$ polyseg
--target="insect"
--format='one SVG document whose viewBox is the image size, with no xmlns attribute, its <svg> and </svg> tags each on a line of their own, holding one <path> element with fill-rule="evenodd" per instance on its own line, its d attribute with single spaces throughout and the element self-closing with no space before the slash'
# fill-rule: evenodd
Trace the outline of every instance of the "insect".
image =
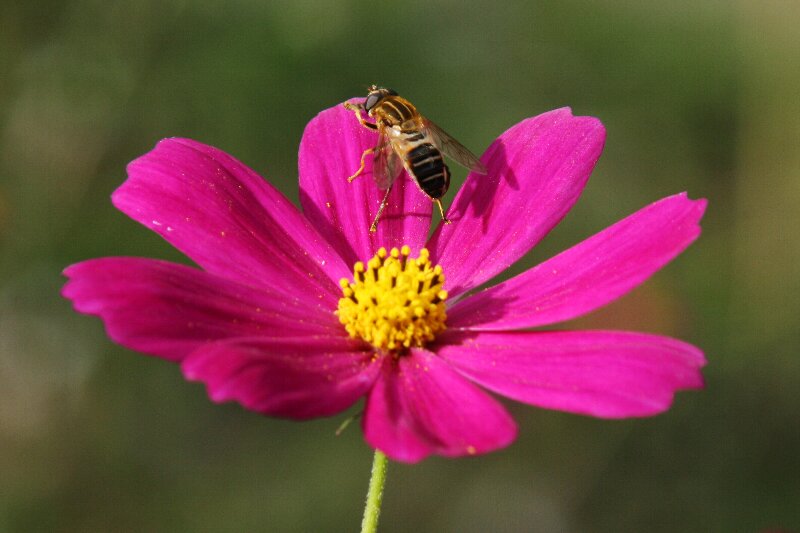
<svg viewBox="0 0 800 533">
<path fill-rule="evenodd" d="M 350 183 L 365 170 L 365 158 L 370 154 L 374 154 L 373 167 L 373 176 L 379 188 L 386 191 L 369 232 L 375 232 L 393 184 L 403 166 L 421 190 L 437 204 L 443 221 L 448 224 L 441 201 L 450 184 L 450 171 L 444 161 L 443 153 L 466 168 L 481 174 L 486 174 L 487 170 L 475 155 L 428 119 L 422 116 L 411 102 L 400 96 L 394 90 L 371 85 L 363 103 L 343 103 L 346 108 L 353 111 L 362 125 L 379 133 L 377 145 L 362 152 L 359 169 L 347 179 Z M 369 122 L 362 116 L 363 111 L 375 120 L 374 124 Z"/>
</svg>

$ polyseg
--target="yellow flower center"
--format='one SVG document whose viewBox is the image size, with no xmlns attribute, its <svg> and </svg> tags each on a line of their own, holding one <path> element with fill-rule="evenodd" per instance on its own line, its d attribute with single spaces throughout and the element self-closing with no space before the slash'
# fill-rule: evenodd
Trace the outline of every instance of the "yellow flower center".
<svg viewBox="0 0 800 533">
<path fill-rule="evenodd" d="M 340 283 L 344 295 L 339 301 L 336 313 L 352 338 L 359 338 L 371 344 L 379 351 L 399 353 L 413 347 L 420 347 L 433 340 L 437 334 L 444 330 L 446 318 L 445 303 L 447 292 L 442 289 L 444 278 L 441 266 L 431 266 L 428 249 L 422 249 L 418 258 L 409 258 L 410 250 L 408 246 L 403 246 L 401 251 L 394 247 L 388 254 L 384 247 L 365 265 L 361 261 L 355 264 L 353 281 L 343 278 Z"/>
</svg>

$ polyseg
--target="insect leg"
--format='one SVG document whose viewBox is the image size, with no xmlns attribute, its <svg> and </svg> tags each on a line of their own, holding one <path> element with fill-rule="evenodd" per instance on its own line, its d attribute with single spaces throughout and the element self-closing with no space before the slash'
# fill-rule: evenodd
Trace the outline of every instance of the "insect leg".
<svg viewBox="0 0 800 533">
<path fill-rule="evenodd" d="M 385 208 L 387 203 L 387 200 L 392 188 L 391 185 L 387 189 L 385 194 L 382 200 L 375 218 L 370 227 L 370 233 L 375 233 L 377 229 L 377 225 L 381 215 Z"/>
<path fill-rule="evenodd" d="M 446 217 L 444 213 L 443 207 L 440 198 L 439 200 L 438 198 L 433 200 L 436 202 L 440 212 L 442 219 L 442 221 L 446 224 L 450 224 L 452 221 L 447 218 Z"/>
<path fill-rule="evenodd" d="M 365 157 L 369 154 L 376 152 L 378 150 L 384 147 L 379 147 L 375 146 L 377 147 L 370 148 L 366 150 L 362 153 L 360 162 L 360 166 L 356 173 L 348 177 L 348 182 L 351 182 L 363 172 L 365 168 Z"/>
<path fill-rule="evenodd" d="M 363 126 L 374 130 L 378 130 L 377 125 L 367 122 L 363 117 L 361 113 L 363 109 L 363 106 L 359 104 L 355 104 L 348 102 L 344 102 L 344 107 L 354 112 L 358 120 Z"/>
<path fill-rule="evenodd" d="M 384 143 L 364 151 L 361 156 L 359 169 L 352 176 L 348 177 L 348 182 L 351 182 L 363 172 L 365 168 L 365 158 L 368 154 L 382 151 L 382 150 L 388 146 L 388 143 Z"/>
</svg>

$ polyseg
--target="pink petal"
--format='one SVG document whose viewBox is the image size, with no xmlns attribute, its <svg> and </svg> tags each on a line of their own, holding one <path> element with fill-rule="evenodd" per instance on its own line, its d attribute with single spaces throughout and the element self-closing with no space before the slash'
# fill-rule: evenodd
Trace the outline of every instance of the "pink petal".
<svg viewBox="0 0 800 533">
<path fill-rule="evenodd" d="M 680 253 L 700 235 L 699 221 L 705 209 L 706 200 L 691 201 L 683 193 L 665 198 L 646 207 L 568 250 L 514 278 L 464 299 L 448 310 L 448 325 L 453 328 L 488 330 L 506 330 L 540 326 L 574 318 L 594 310 L 620 297 L 639 285 Z"/>
<path fill-rule="evenodd" d="M 550 332 L 476 333 L 472 334 L 453 332 L 442 336 L 441 342 L 448 343 L 437 350 L 438 354 L 466 377 L 497 393 L 522 402 L 542 407 L 605 418 L 621 418 L 653 415 L 667 410 L 677 390 L 702 388 L 703 382 L 699 369 L 706 363 L 702 352 L 692 345 L 666 337 L 626 332 L 602 331 L 548 331 Z"/>
<path fill-rule="evenodd" d="M 331 309 L 310 306 L 305 303 L 274 292 L 252 288 L 190 267 L 161 261 L 136 258 L 102 258 L 71 265 L 63 272 L 69 279 L 62 292 L 79 312 L 100 316 L 111 339 L 127 348 L 178 361 L 203 344 L 221 339 L 257 335 L 301 335 L 339 332 L 341 328 Z"/>
<path fill-rule="evenodd" d="M 290 291 L 309 300 L 320 298 L 335 301 L 339 294 L 338 279 L 350 275 L 350 269 L 295 207 L 278 191 L 246 166 L 220 150 L 186 139 L 165 139 L 151 151 L 128 165 L 129 178 L 112 196 L 113 204 L 134 219 L 155 231 L 209 272 L 247 283 Z"/>
<path fill-rule="evenodd" d="M 455 296 L 481 284 L 507 268 L 540 241 L 566 214 L 578 198 L 602 150 L 605 139 L 605 131 L 601 123 L 593 117 L 573 117 L 569 108 L 563 108 L 528 119 L 507 130 L 489 147 L 481 159 L 489 171 L 487 175 L 470 174 L 454 200 L 448 216 L 453 222 L 448 225 L 440 225 L 429 243 L 432 259 L 443 266 L 446 278 L 446 289 Z"/>
<path fill-rule="evenodd" d="M 363 351 L 360 344 L 342 336 L 320 335 L 309 335 L 295 338 L 259 338 L 224 341 L 200 348 L 183 361 L 182 369 L 187 379 L 204 382 L 207 386 L 209 396 L 214 402 L 236 401 L 248 409 L 267 415 L 300 419 L 332 415 L 349 407 L 365 394 L 374 381 L 380 366 L 374 362 L 370 351 Z"/>
<path fill-rule="evenodd" d="M 336 249 L 349 265 L 370 259 L 379 247 L 384 246 L 388 249 L 408 244 L 415 253 L 424 245 L 429 231 L 432 206 L 431 200 L 421 192 L 404 171 L 396 180 L 389 198 L 389 203 L 380 220 L 376 233 L 370 234 L 369 229 L 384 193 L 375 183 L 372 176 L 372 156 L 368 156 L 365 172 L 349 184 L 347 178 L 358 170 L 362 153 L 376 145 L 379 134 L 360 125 L 353 113 L 340 104 L 319 113 L 306 127 L 300 146 L 299 160 L 300 198 L 305 214 L 320 232 Z"/>
<path fill-rule="evenodd" d="M 385 358 L 381 374 L 368 396 L 363 423 L 366 441 L 396 461 L 416 462 L 431 454 L 458 456 L 486 453 L 506 446 L 516 438 L 516 425 L 502 405 L 460 376 L 433 354 L 424 350 L 412 350 L 410 354 L 397 359 Z"/>
</svg>

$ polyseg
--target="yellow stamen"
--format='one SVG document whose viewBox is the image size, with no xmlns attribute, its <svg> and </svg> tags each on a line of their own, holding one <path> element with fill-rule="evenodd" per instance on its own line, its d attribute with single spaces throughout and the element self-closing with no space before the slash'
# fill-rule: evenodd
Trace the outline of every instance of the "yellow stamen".
<svg viewBox="0 0 800 533">
<path fill-rule="evenodd" d="M 336 313 L 347 331 L 352 338 L 359 338 L 371 344 L 379 351 L 400 353 L 412 347 L 420 347 L 432 341 L 436 335 L 445 329 L 446 314 L 445 309 L 446 292 L 443 288 L 444 278 L 441 266 L 431 266 L 428 249 L 422 249 L 418 258 L 409 258 L 410 248 L 404 245 L 401 250 L 394 248 L 388 253 L 385 248 L 380 248 L 375 256 L 367 262 L 366 266 L 361 262 L 355 263 L 353 281 L 343 278 L 340 283 L 344 295 L 339 301 Z"/>
</svg>

